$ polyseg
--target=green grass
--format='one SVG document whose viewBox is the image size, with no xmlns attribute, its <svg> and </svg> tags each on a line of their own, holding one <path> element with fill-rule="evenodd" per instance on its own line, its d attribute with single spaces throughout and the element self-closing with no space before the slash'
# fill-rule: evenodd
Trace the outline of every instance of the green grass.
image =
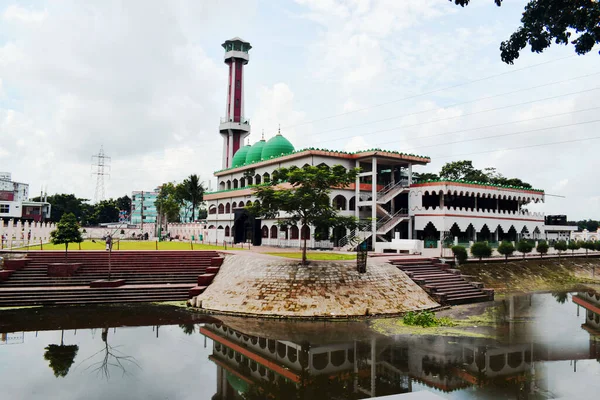
<svg viewBox="0 0 600 400">
<path fill-rule="evenodd" d="M 307 258 L 310 260 L 356 260 L 356 254 L 344 254 L 324 252 L 307 252 Z M 271 252 L 266 254 L 287 258 L 300 259 L 302 258 L 302 252 Z"/>
<path fill-rule="evenodd" d="M 153 241 L 121 241 L 118 243 L 114 243 L 112 251 L 125 250 L 156 250 L 157 243 Z M 69 245 L 68 251 L 89 250 L 105 250 L 105 243 L 100 239 L 94 242 L 87 240 L 81 243 L 81 247 L 76 242 Z M 158 250 L 191 250 L 191 246 L 189 242 L 174 242 L 158 242 Z M 193 250 L 225 250 L 222 245 L 217 246 L 213 245 L 193 243 Z M 54 245 L 49 243 L 43 245 L 43 250 L 65 250 L 65 245 Z M 40 244 L 27 247 L 14 248 L 21 250 L 40 250 Z M 240 247 L 233 247 L 228 246 L 228 249 L 240 250 Z"/>
</svg>

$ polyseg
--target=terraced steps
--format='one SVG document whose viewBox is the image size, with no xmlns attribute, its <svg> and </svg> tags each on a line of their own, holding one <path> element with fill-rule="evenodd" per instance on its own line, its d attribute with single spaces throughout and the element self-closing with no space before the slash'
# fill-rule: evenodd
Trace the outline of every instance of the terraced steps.
<svg viewBox="0 0 600 400">
<path fill-rule="evenodd" d="M 397 259 L 389 262 L 403 271 L 416 283 L 429 293 L 435 300 L 441 304 L 455 305 L 462 304 L 493 300 L 494 296 L 493 290 L 483 288 L 483 284 L 469 282 L 455 270 L 450 269 L 450 266 L 446 264 L 440 264 L 438 260 L 432 259 L 407 260 Z"/>
<path fill-rule="evenodd" d="M 210 269 L 216 272 L 211 266 L 212 260 L 219 255 L 213 251 L 172 251 L 168 252 L 144 251 L 116 251 L 111 254 L 111 279 L 125 279 L 125 286 L 113 288 L 90 288 L 90 282 L 108 279 L 108 253 L 101 251 L 77 251 L 69 254 L 68 261 L 83 264 L 71 277 L 58 277 L 48 276 L 47 264 L 64 262 L 64 252 L 30 252 L 27 257 L 28 263 L 24 268 L 14 271 L 6 281 L 0 283 L 0 307 L 7 306 L 83 304 L 120 303 L 188 300 L 192 289 L 197 292 L 206 288 L 197 286 L 198 276 L 205 275 Z"/>
</svg>

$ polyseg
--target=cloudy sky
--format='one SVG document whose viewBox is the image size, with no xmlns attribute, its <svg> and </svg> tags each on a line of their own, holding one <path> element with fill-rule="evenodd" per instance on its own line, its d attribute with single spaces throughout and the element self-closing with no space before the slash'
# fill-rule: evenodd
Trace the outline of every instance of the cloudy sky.
<svg viewBox="0 0 600 400">
<path fill-rule="evenodd" d="M 208 183 L 214 170 L 220 169 L 221 139 L 217 128 L 224 111 L 227 72 L 220 43 L 237 35 L 253 43 L 246 71 L 246 111 L 252 125 L 251 141 L 258 140 L 263 129 L 267 138 L 275 134 L 278 124 L 297 148 L 312 146 L 345 150 L 378 147 L 431 156 L 432 164 L 419 170 L 435 172 L 446 162 L 470 158 L 478 168 L 495 167 L 506 176 L 518 177 L 551 194 L 540 209 L 548 213 L 567 213 L 571 219 L 588 218 L 600 219 L 600 157 L 600 59 L 598 49 L 585 56 L 575 56 L 572 47 L 555 46 L 541 55 L 525 51 L 512 67 L 501 62 L 498 47 L 516 28 L 526 0 L 511 0 L 498 9 L 491 0 L 479 2 L 463 9 L 445 0 L 312 0 L 278 1 L 256 0 L 180 1 L 0 1 L 0 171 L 12 172 L 14 180 L 30 183 L 31 194 L 46 186 L 49 193 L 72 193 L 93 200 L 96 182 L 90 164 L 102 145 L 111 160 L 111 175 L 106 180 L 106 197 L 117 197 L 135 190 L 149 190 L 166 181 L 178 181 L 195 172 Z"/>
</svg>

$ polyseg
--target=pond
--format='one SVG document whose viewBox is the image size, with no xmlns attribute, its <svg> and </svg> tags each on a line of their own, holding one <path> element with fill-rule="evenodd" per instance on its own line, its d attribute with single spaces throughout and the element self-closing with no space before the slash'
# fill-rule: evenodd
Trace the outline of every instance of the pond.
<svg viewBox="0 0 600 400">
<path fill-rule="evenodd" d="M 384 335 L 373 329 L 373 322 L 294 322 L 226 317 L 216 319 L 174 308 L 141 306 L 123 307 L 97 307 L 0 311 L 0 397 L 8 399 L 235 399 L 279 398 L 284 399 L 357 399 L 428 390 L 445 399 L 564 399 L 593 397 L 600 393 L 600 294 L 590 291 L 581 292 L 509 296 L 493 305 L 498 319 L 491 336 L 471 337 L 421 335 Z"/>
</svg>

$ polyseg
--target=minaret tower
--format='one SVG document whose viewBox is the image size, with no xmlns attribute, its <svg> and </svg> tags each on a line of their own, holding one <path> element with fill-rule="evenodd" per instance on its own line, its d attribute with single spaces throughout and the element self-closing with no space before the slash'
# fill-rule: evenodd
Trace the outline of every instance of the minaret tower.
<svg viewBox="0 0 600 400">
<path fill-rule="evenodd" d="M 229 70 L 226 111 L 225 118 L 221 118 L 220 129 L 220 133 L 223 138 L 223 148 L 222 169 L 230 168 L 233 156 L 243 145 L 244 140 L 250 133 L 250 126 L 249 121 L 244 118 L 244 97 L 243 66 L 249 62 L 249 51 L 251 47 L 250 43 L 243 40 L 238 37 L 226 41 L 221 45 L 225 50 L 224 62 L 229 66 Z"/>
</svg>

